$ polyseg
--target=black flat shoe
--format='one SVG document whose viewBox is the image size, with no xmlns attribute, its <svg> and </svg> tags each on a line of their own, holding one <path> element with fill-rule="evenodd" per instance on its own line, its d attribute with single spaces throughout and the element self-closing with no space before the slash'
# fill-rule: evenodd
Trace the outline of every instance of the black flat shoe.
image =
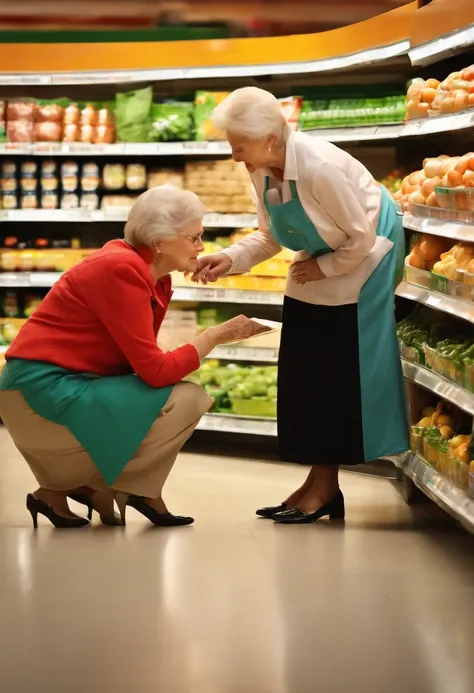
<svg viewBox="0 0 474 693">
<path fill-rule="evenodd" d="M 343 520 L 345 516 L 345 509 L 343 493 L 339 490 L 332 500 L 313 513 L 307 513 L 297 508 L 291 508 L 285 511 L 276 514 L 272 517 L 276 522 L 284 524 L 300 524 L 313 523 L 325 516 L 329 516 L 329 520 Z"/>
<path fill-rule="evenodd" d="M 78 516 L 71 518 L 58 515 L 53 508 L 33 494 L 28 494 L 26 500 L 26 506 L 31 514 L 34 528 L 38 529 L 37 515 L 42 514 L 52 523 L 55 528 L 75 528 L 84 527 L 89 525 L 89 520 Z"/>
<path fill-rule="evenodd" d="M 269 519 L 273 519 L 273 516 L 277 513 L 282 512 L 288 509 L 287 503 L 282 503 L 276 506 L 270 506 L 261 508 L 256 511 L 256 515 L 263 518 Z"/>
<path fill-rule="evenodd" d="M 129 495 L 126 505 L 132 507 L 143 515 L 155 525 L 165 527 L 182 526 L 194 524 L 194 518 L 190 517 L 174 515 L 170 513 L 159 513 L 150 506 L 142 497 L 134 495 Z"/>
<path fill-rule="evenodd" d="M 80 504 L 85 505 L 88 509 L 88 517 L 89 521 L 92 519 L 93 511 L 94 510 L 93 501 L 90 497 L 85 494 L 76 493 L 67 494 L 70 499 Z M 120 515 L 114 512 L 111 516 L 102 514 L 99 513 L 102 524 L 109 526 L 122 526 L 122 519 Z"/>
</svg>

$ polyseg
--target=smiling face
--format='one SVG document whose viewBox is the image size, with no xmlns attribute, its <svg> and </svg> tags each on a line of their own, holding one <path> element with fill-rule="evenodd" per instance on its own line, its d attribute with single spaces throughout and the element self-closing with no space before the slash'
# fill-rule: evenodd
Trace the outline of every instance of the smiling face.
<svg viewBox="0 0 474 693">
<path fill-rule="evenodd" d="M 173 271 L 186 272 L 195 272 L 198 266 L 197 257 L 204 249 L 202 241 L 203 228 L 201 221 L 195 221 L 186 226 L 181 228 L 177 234 L 173 236 L 161 238 L 157 245 L 160 251 L 159 260 Z"/>
<path fill-rule="evenodd" d="M 250 173 L 252 173 L 256 170 L 268 167 L 270 163 L 269 149 L 273 147 L 275 143 L 275 137 L 272 135 L 263 139 L 256 140 L 247 138 L 231 132 L 227 132 L 227 139 L 232 151 L 232 156 L 235 162 L 243 162 Z"/>
</svg>

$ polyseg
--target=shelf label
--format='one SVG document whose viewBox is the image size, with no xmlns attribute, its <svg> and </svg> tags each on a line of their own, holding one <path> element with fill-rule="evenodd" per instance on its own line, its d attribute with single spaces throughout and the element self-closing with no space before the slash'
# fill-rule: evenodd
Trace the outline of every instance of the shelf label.
<svg viewBox="0 0 474 693">
<path fill-rule="evenodd" d="M 31 285 L 31 275 L 29 272 L 21 273 L 9 273 L 8 272 L 0 274 L 0 286 L 5 287 L 26 287 Z"/>
</svg>

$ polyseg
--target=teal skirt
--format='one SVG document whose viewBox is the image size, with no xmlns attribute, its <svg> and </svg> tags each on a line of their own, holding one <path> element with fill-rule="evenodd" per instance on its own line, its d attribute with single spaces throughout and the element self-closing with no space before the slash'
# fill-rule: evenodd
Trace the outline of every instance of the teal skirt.
<svg viewBox="0 0 474 693">
<path fill-rule="evenodd" d="M 74 373 L 48 363 L 21 359 L 12 359 L 7 361 L 0 377 L 0 389 L 20 391 L 28 405 L 40 416 L 52 422 L 67 427 L 88 453 L 107 484 L 112 485 L 125 466 L 130 461 L 168 400 L 174 387 L 156 388 L 150 387 L 134 374 L 119 376 L 101 376 Z"/>
</svg>

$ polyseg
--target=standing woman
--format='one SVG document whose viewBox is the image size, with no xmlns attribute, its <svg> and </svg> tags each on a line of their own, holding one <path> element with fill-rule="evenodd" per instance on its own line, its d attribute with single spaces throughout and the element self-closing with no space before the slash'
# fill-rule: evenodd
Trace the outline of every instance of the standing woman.
<svg viewBox="0 0 474 693">
<path fill-rule="evenodd" d="M 284 303 L 279 365 L 278 424 L 281 455 L 284 460 L 313 465 L 305 483 L 278 506 L 262 508 L 256 514 L 285 523 L 309 523 L 327 515 L 333 519 L 343 519 L 346 510 L 338 479 L 339 465 L 355 465 L 409 449 L 404 385 L 397 343 L 394 310 L 394 290 L 401 277 L 405 247 L 402 226 L 391 197 L 360 162 L 328 141 L 291 130 L 283 116 L 279 102 L 271 93 L 252 87 L 235 90 L 213 113 L 214 126 L 226 134 L 235 161 L 246 163 L 256 193 L 259 230 L 224 252 L 201 258 L 195 281 L 215 281 L 224 274 L 240 274 L 278 253 L 282 246 L 298 252 L 288 275 Z"/>
</svg>

